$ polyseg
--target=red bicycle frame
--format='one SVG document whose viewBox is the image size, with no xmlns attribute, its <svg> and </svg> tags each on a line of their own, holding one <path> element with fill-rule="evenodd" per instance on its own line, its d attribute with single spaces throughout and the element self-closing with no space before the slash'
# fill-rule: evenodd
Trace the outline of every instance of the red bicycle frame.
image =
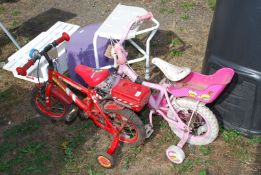
<svg viewBox="0 0 261 175">
<path fill-rule="evenodd" d="M 67 77 L 61 74 L 54 70 L 50 69 L 48 69 L 48 76 L 49 74 L 48 84 L 45 91 L 46 103 L 49 107 L 51 106 L 50 101 L 49 101 L 51 93 L 51 89 L 56 85 L 61 89 L 62 89 L 65 94 L 59 94 L 63 96 L 66 95 L 66 97 L 71 99 L 90 117 L 97 126 L 105 130 L 114 136 L 114 138 L 112 142 L 110 147 L 107 152 L 108 154 L 112 154 L 114 152 L 118 145 L 119 139 L 119 135 L 120 131 L 115 128 L 110 121 L 107 115 L 105 115 L 103 111 L 97 102 L 98 102 L 99 98 L 99 95 L 92 89 L 94 88 L 87 88 L 73 81 Z M 87 96 L 82 100 L 69 89 L 64 83 L 68 84 L 81 92 Z M 105 123 L 103 124 L 99 122 L 99 116 L 100 114 L 103 118 Z"/>
<path fill-rule="evenodd" d="M 68 41 L 71 39 L 67 33 L 63 33 L 62 36 L 48 45 L 40 52 L 38 50 L 32 49 L 30 53 L 31 59 L 22 67 L 17 67 L 16 70 L 19 75 L 26 76 L 27 72 L 26 71 L 39 59 L 43 56 L 45 57 L 49 64 L 48 69 L 48 76 L 49 76 L 47 85 L 44 90 L 45 90 L 45 101 L 47 108 L 51 108 L 52 106 L 50 99 L 51 95 L 53 95 L 63 102 L 70 104 L 74 103 L 90 117 L 97 126 L 103 129 L 112 134 L 114 138 L 107 152 L 109 154 L 113 154 L 117 147 L 120 140 L 120 133 L 123 128 L 124 124 L 118 129 L 111 123 L 109 116 L 106 115 L 103 110 L 100 106 L 100 96 L 96 93 L 94 88 L 91 87 L 87 88 L 75 82 L 69 78 L 61 74 L 55 70 L 52 60 L 48 55 L 47 52 L 58 45 L 65 40 Z M 73 91 L 68 88 L 65 84 L 69 84 L 72 87 L 78 90 L 86 95 L 84 99 L 80 99 Z M 121 110 L 124 108 L 118 105 L 113 105 L 114 110 Z M 101 117 L 103 121 L 100 122 Z"/>
</svg>

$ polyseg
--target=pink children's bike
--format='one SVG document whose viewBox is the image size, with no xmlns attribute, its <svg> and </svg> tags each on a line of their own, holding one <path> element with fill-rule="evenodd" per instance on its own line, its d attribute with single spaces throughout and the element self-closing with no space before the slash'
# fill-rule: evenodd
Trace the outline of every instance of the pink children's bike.
<svg viewBox="0 0 261 175">
<path fill-rule="evenodd" d="M 214 141 L 218 135 L 219 129 L 218 121 L 213 113 L 205 104 L 213 102 L 230 82 L 234 74 L 234 70 L 230 68 L 222 68 L 213 74 L 211 75 L 205 75 L 195 72 L 191 72 L 190 68 L 175 66 L 159 58 L 152 59 L 152 63 L 154 64 L 164 73 L 165 77 L 159 84 L 144 81 L 126 64 L 127 58 L 127 53 L 122 45 L 131 29 L 135 27 L 136 23 L 146 20 L 150 20 L 153 14 L 149 13 L 146 15 L 135 19 L 128 27 L 121 40 L 114 45 L 111 50 L 111 55 L 116 59 L 119 66 L 117 72 L 122 78 L 125 74 L 130 80 L 134 82 L 158 91 L 159 92 L 150 96 L 148 103 L 150 109 L 149 118 L 150 123 L 145 126 L 147 138 L 153 133 L 153 114 L 160 115 L 168 122 L 171 129 L 180 139 L 180 140 L 177 146 L 173 145 L 166 150 L 166 154 L 169 160 L 178 164 L 183 162 L 185 155 L 182 149 L 186 142 L 195 145 L 205 145 Z M 113 99 L 121 104 L 125 104 L 119 99 Z M 139 95 L 138 90 L 136 95 Z"/>
</svg>

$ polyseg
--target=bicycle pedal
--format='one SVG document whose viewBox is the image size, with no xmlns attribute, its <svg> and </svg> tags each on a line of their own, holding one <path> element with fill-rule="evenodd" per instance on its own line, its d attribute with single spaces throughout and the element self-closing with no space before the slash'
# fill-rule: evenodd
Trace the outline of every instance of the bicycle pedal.
<svg viewBox="0 0 261 175">
<path fill-rule="evenodd" d="M 152 134 L 154 131 L 154 130 L 150 124 L 149 124 L 145 125 L 146 138 L 149 138 Z"/>
</svg>

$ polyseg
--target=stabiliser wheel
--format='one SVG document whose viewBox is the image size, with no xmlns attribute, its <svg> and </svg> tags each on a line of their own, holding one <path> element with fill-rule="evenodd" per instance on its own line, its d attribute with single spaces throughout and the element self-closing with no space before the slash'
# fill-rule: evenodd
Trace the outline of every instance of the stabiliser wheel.
<svg viewBox="0 0 261 175">
<path fill-rule="evenodd" d="M 112 168 L 114 165 L 114 161 L 113 157 L 109 154 L 105 152 L 101 152 L 97 154 L 97 160 L 100 165 L 105 168 Z"/>
<path fill-rule="evenodd" d="M 169 160 L 174 163 L 178 164 L 182 163 L 185 158 L 185 154 L 183 150 L 179 147 L 174 145 L 171 145 L 166 151 L 166 155 Z"/>
</svg>

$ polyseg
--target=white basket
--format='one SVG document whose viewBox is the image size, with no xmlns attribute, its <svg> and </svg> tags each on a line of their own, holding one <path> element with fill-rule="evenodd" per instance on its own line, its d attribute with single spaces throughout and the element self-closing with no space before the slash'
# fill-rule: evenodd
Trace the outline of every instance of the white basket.
<svg viewBox="0 0 261 175">
<path fill-rule="evenodd" d="M 27 71 L 27 76 L 21 76 L 17 74 L 16 69 L 17 67 L 21 67 L 22 66 L 27 62 L 29 58 L 29 54 L 30 50 L 34 48 L 41 51 L 45 46 L 61 36 L 62 32 L 66 32 L 67 33 L 71 36 L 80 26 L 67 23 L 58 21 L 57 23 L 56 23 L 49 29 L 45 32 L 43 32 L 36 37 L 8 58 L 8 63 L 4 65 L 3 69 L 7 70 L 12 72 L 14 76 L 15 77 L 36 83 L 38 83 L 37 72 L 38 61 L 30 68 Z M 57 47 L 58 54 L 58 58 L 56 61 L 57 68 L 60 73 L 64 73 L 68 69 L 68 65 L 67 64 L 68 60 L 65 52 L 65 48 L 66 42 L 64 42 L 58 46 Z M 39 68 L 39 78 L 40 82 L 42 82 L 48 80 L 48 75 L 47 68 L 48 64 L 46 60 L 43 58 L 41 58 Z"/>
</svg>

